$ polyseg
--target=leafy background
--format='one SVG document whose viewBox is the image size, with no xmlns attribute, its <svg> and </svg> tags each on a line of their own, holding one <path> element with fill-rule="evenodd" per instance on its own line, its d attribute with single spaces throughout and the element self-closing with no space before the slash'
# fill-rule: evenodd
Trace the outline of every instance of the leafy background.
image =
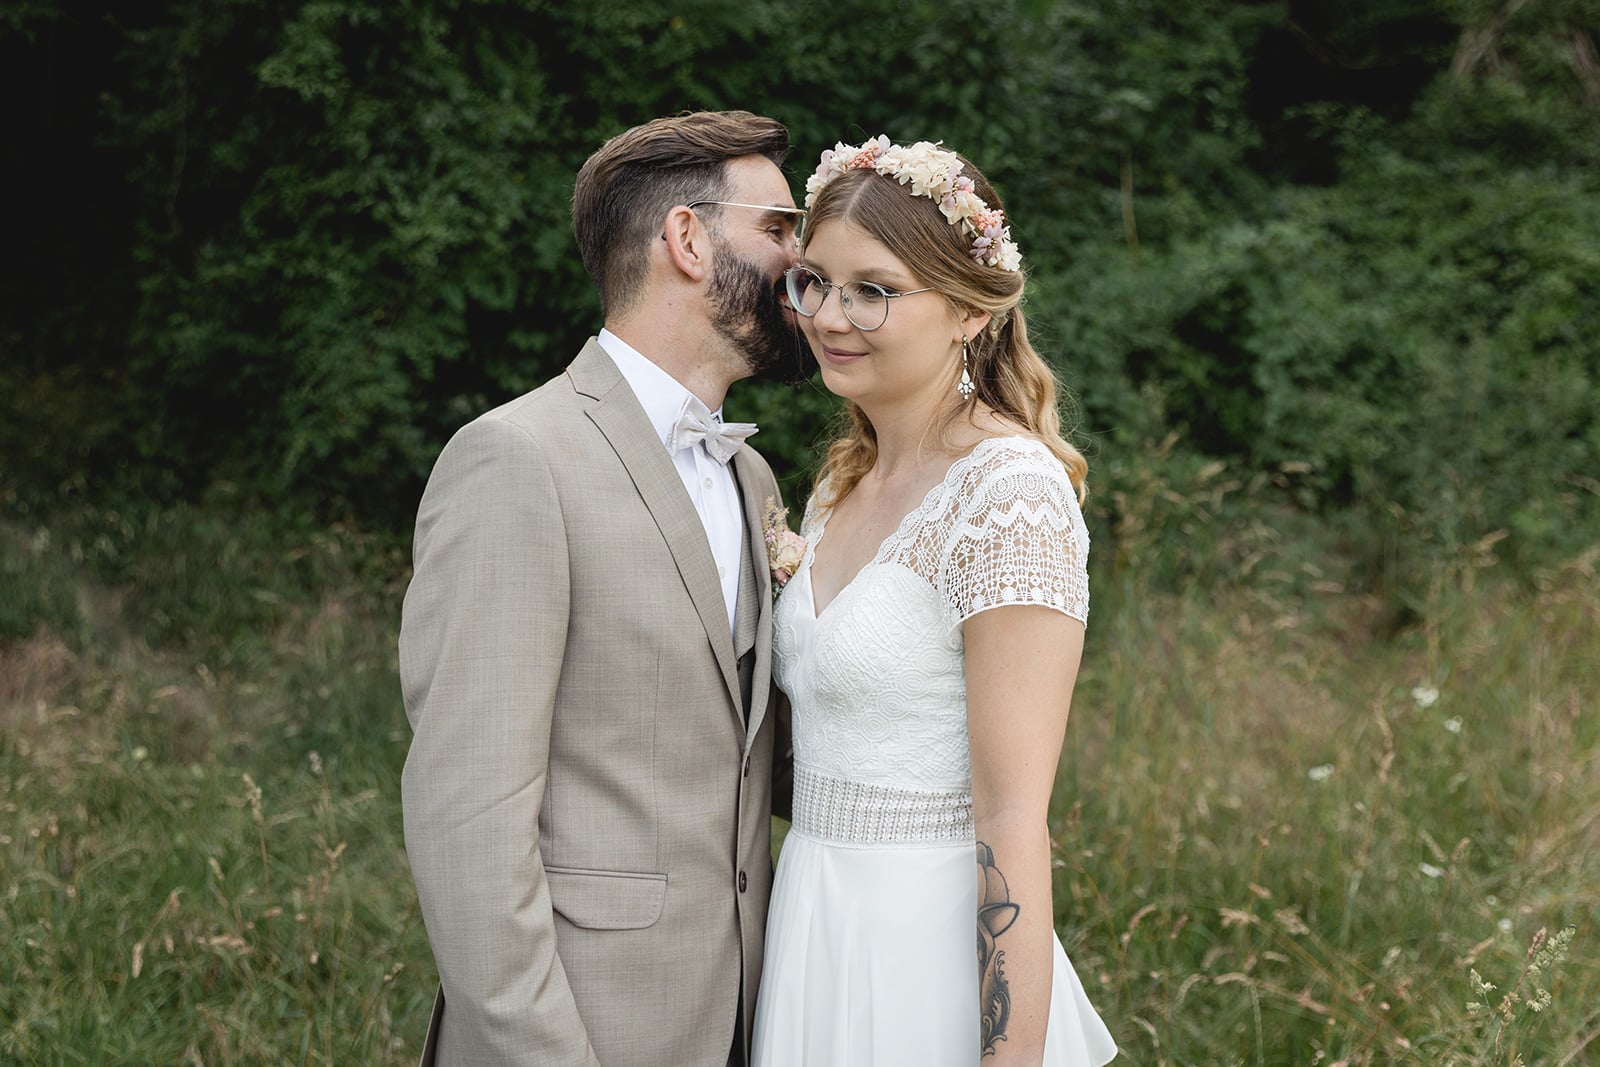
<svg viewBox="0 0 1600 1067">
<path fill-rule="evenodd" d="M 1600 6 L 1591 0 L 1124 0 L 998 0 L 981 8 L 908 0 L 822 8 L 755 2 L 21 0 L 0 9 L 7 201 L 0 294 L 0 888 L 0 1058 L 25 1062 L 406 1062 L 424 1024 L 432 966 L 405 874 L 394 793 L 408 735 L 392 671 L 411 516 L 433 458 L 455 427 L 559 371 L 599 321 L 569 230 L 572 174 L 603 139 L 660 113 L 743 106 L 789 125 L 796 191 L 821 147 L 866 136 L 942 139 L 980 162 L 1004 196 L 1030 269 L 1029 326 L 1075 397 L 1076 433 L 1091 462 L 1096 618 L 1057 796 L 1058 924 L 1131 1063 L 1587 1063 L 1600 1030 L 1592 947 L 1600 815 L 1593 695 L 1600 687 L 1600 80 Z M 729 398 L 798 498 L 834 407 L 821 389 L 744 385 Z M 1560 971 L 1549 946 L 1571 925 L 1580 956 Z"/>
<path fill-rule="evenodd" d="M 2 319 L 10 400 L 3 443 L 29 489 L 77 479 L 172 500 L 222 481 L 314 512 L 400 528 L 442 440 L 465 419 L 557 372 L 597 324 L 597 305 L 569 238 L 571 175 L 601 140 L 642 119 L 688 108 L 745 107 L 779 117 L 793 130 L 797 187 L 820 146 L 877 132 L 942 139 L 982 161 L 1007 199 L 1034 274 L 1030 309 L 1108 464 L 1152 431 L 1178 430 L 1185 448 L 1266 468 L 1296 465 L 1307 505 L 1405 510 L 1409 529 L 1455 544 L 1505 527 L 1519 552 L 1572 548 L 1596 517 L 1600 126 L 1593 3 L 1075 3 L 1003 0 L 981 12 L 937 3 L 857 3 L 847 15 L 801 17 L 784 4 L 224 2 L 12 5 L 0 24 L 14 118 L 16 214 Z M 751 398 L 769 422 L 768 449 L 789 474 L 806 468 L 823 398 Z"/>
</svg>

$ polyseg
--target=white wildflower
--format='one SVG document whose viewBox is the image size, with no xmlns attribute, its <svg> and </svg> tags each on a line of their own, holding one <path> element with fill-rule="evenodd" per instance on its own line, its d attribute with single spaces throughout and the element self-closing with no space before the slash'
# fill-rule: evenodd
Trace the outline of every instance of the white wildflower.
<svg viewBox="0 0 1600 1067">
<path fill-rule="evenodd" d="M 1434 686 L 1416 686 L 1411 691 L 1411 697 L 1418 707 L 1425 709 L 1432 707 L 1438 700 L 1441 692 Z"/>
<path fill-rule="evenodd" d="M 1335 773 L 1335 766 L 1331 763 L 1319 765 L 1311 768 L 1307 771 L 1307 777 L 1314 782 L 1322 782 L 1327 780 Z"/>
<path fill-rule="evenodd" d="M 1419 864 L 1419 871 L 1425 876 L 1431 879 L 1437 879 L 1441 878 L 1446 874 L 1446 870 L 1429 863 L 1424 862 Z"/>
<path fill-rule="evenodd" d="M 1462 732 L 1463 724 L 1462 717 L 1456 716 L 1443 720 L 1442 726 L 1450 733 L 1458 735 Z"/>
</svg>

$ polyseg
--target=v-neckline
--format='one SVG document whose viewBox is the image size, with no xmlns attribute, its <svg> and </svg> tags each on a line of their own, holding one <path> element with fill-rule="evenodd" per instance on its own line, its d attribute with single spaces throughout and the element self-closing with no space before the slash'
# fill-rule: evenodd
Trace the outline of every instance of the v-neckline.
<svg viewBox="0 0 1600 1067">
<path fill-rule="evenodd" d="M 818 621 L 849 591 L 866 572 L 882 561 L 886 547 L 899 538 L 908 527 L 933 501 L 936 495 L 948 485 L 953 474 L 971 461 L 992 442 L 1016 440 L 1033 440 L 1017 434 L 983 438 L 966 453 L 953 461 L 939 481 L 930 486 L 920 503 L 905 514 L 893 530 L 882 539 L 872 555 L 833 595 L 825 606 L 818 610 L 814 573 L 815 556 L 825 534 L 831 507 L 819 516 L 815 538 L 808 547 L 803 566 L 806 571 L 807 591 L 814 621 Z"/>
</svg>

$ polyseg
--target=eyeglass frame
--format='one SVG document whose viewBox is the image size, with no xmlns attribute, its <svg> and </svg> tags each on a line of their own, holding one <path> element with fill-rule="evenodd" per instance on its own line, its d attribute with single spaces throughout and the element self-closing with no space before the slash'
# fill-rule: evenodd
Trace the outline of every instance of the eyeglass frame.
<svg viewBox="0 0 1600 1067">
<path fill-rule="evenodd" d="M 821 311 L 829 293 L 825 293 L 814 311 L 806 312 L 801 307 L 800 294 L 795 291 L 795 277 L 802 272 L 810 275 L 831 291 L 836 289 L 839 293 L 841 310 L 845 317 L 855 328 L 864 332 L 871 332 L 881 328 L 887 323 L 889 305 L 887 301 L 895 298 L 935 291 L 936 286 L 904 291 L 893 291 L 875 282 L 855 281 L 840 283 L 833 282 L 809 267 L 799 265 L 784 271 L 785 287 L 792 309 L 802 317 L 813 318 Z M 846 285 L 863 286 L 878 290 L 885 300 L 883 321 L 872 327 L 864 326 L 855 320 L 850 310 L 850 301 L 844 291 Z"/>
<path fill-rule="evenodd" d="M 808 212 L 804 208 L 721 201 L 707 199 L 694 201 L 684 205 L 691 210 L 699 206 L 707 205 L 745 207 L 782 215 L 796 217 L 794 240 L 797 247 L 800 245 Z"/>
</svg>

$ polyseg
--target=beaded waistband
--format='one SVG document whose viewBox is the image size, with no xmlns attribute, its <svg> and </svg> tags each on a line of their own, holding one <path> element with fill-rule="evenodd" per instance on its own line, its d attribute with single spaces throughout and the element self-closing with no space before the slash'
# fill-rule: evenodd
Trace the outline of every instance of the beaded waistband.
<svg viewBox="0 0 1600 1067">
<path fill-rule="evenodd" d="M 970 842 L 975 838 L 971 794 L 901 789 L 837 778 L 796 765 L 794 778 L 793 829 L 822 840 L 853 845 L 901 844 L 957 844 Z"/>
</svg>

